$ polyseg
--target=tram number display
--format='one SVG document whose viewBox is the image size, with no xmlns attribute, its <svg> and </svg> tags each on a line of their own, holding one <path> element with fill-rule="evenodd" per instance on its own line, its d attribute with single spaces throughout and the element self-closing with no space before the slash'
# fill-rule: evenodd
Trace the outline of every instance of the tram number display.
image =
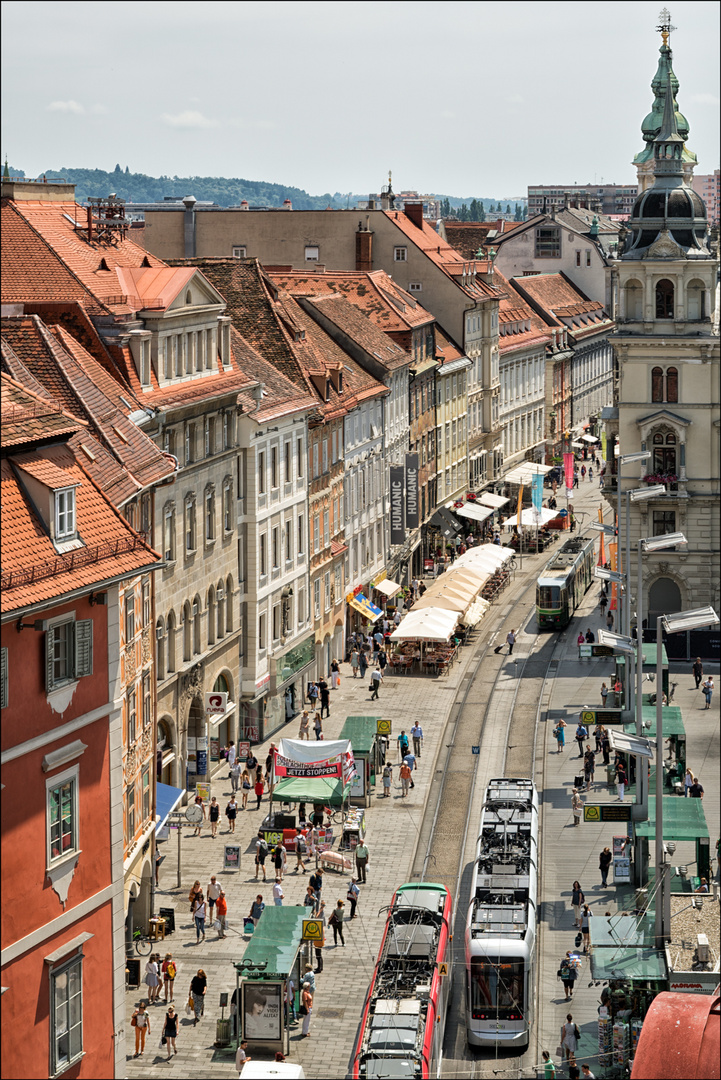
<svg viewBox="0 0 721 1080">
<path fill-rule="evenodd" d="M 622 709 L 583 709 L 580 713 L 580 722 L 586 726 L 600 724 L 604 725 L 611 724 L 618 724 L 623 722 Z"/>
<path fill-rule="evenodd" d="M 632 817 L 632 808 L 630 804 L 628 806 L 614 805 L 585 804 L 584 809 L 584 821 L 594 823 L 607 822 L 630 821 Z"/>
</svg>

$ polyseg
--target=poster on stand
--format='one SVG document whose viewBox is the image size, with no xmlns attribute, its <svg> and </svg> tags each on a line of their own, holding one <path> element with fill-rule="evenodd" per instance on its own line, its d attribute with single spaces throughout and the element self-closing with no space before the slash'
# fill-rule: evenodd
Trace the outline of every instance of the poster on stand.
<svg viewBox="0 0 721 1080">
<path fill-rule="evenodd" d="M 282 1037 L 282 983 L 277 983 L 243 981 L 241 988 L 242 996 L 242 1014 L 243 1018 L 242 1037 L 250 1041 L 280 1041 Z"/>
</svg>

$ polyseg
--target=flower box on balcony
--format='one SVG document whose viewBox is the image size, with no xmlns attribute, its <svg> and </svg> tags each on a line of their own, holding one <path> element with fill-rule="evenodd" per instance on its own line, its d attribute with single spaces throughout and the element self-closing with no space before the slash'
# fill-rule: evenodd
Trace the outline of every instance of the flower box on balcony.
<svg viewBox="0 0 721 1080">
<path fill-rule="evenodd" d="M 644 481 L 650 484 L 672 484 L 677 482 L 678 478 L 676 474 L 648 474 L 643 477 Z"/>
</svg>

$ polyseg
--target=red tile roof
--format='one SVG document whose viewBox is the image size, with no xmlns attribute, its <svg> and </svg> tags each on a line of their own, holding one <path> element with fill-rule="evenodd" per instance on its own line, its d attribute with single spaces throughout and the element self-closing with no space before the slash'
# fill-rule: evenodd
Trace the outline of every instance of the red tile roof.
<svg viewBox="0 0 721 1080">
<path fill-rule="evenodd" d="M 514 290 L 525 300 L 531 304 L 549 326 L 568 326 L 563 320 L 580 316 L 580 325 L 572 325 L 567 327 L 573 339 L 579 340 L 599 333 L 603 326 L 610 327 L 614 325 L 600 303 L 591 300 L 562 273 L 540 274 L 510 280 Z"/>
<path fill-rule="evenodd" d="M 284 288 L 294 296 L 322 296 L 337 293 L 343 296 L 386 332 L 402 332 L 435 322 L 435 317 L 418 303 L 409 293 L 399 287 L 385 271 L 364 272 L 360 271 L 310 273 L 299 271 L 281 273 L 268 271 L 268 275 L 275 284 Z"/>
<path fill-rule="evenodd" d="M 503 235 L 522 224 L 517 222 L 509 222 L 502 219 L 482 222 L 461 222 L 444 219 L 443 225 L 448 243 L 466 259 L 475 259 L 479 249 L 497 241 L 495 236 L 492 241 L 487 241 L 488 232 L 496 231 Z"/>
<path fill-rule="evenodd" d="M 372 359 L 379 361 L 389 372 L 412 363 L 412 356 L 397 344 L 382 330 L 350 301 L 339 294 L 307 298 L 306 303 L 328 319 L 353 341 L 361 346 Z"/>
<path fill-rule="evenodd" d="M 503 294 L 499 304 L 499 325 L 506 327 L 514 326 L 513 332 L 499 335 L 499 352 L 503 354 L 522 348 L 536 345 L 543 346 L 551 343 L 551 334 L 549 328 L 528 303 L 513 289 L 511 283 L 494 267 L 493 281 Z"/>
<path fill-rule="evenodd" d="M 44 440 L 66 439 L 78 432 L 83 432 L 88 425 L 60 408 L 45 395 L 41 387 L 39 393 L 33 388 L 22 385 L 6 374 L 2 374 L 1 403 L 0 443 L 3 448 L 24 445 L 31 441 L 40 443 Z"/>
</svg>

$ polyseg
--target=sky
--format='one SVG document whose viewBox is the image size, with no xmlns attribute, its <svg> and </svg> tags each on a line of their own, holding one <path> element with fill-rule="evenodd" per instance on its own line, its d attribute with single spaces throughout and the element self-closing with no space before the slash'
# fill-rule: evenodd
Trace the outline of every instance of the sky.
<svg viewBox="0 0 721 1080">
<path fill-rule="evenodd" d="M 639 125 L 653 102 L 650 86 L 658 61 L 660 2 L 469 3 L 183 2 L 164 3 L 4 2 L 2 6 L 2 154 L 32 177 L 47 169 L 121 167 L 153 175 L 238 177 L 301 187 L 311 194 L 378 191 L 392 169 L 394 189 L 459 196 L 510 197 L 524 195 L 529 184 L 635 183 L 632 157 L 643 148 Z M 679 106 L 690 122 L 689 148 L 697 154 L 699 174 L 719 168 L 719 4 L 676 0 L 672 4 L 674 70 L 680 82 Z"/>
</svg>

